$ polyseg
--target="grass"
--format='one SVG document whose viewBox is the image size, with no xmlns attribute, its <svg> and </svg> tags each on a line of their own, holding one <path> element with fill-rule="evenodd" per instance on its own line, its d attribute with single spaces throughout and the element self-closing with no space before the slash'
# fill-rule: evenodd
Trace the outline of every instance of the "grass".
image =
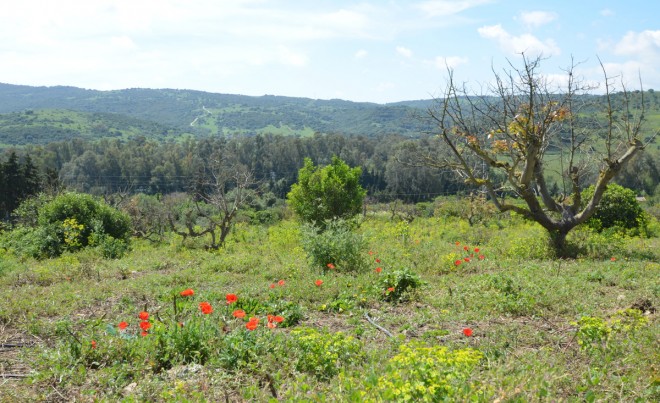
<svg viewBox="0 0 660 403">
<path fill-rule="evenodd" d="M 435 399 L 493 401 L 651 401 L 660 399 L 660 328 L 656 310 L 660 302 L 660 239 L 626 239 L 613 250 L 606 245 L 593 245 L 577 260 L 554 261 L 545 245 L 543 231 L 518 219 L 505 218 L 471 227 L 465 221 L 450 217 L 417 218 L 411 223 L 389 220 L 389 215 L 370 213 L 359 230 L 369 246 L 362 253 L 369 267 L 360 273 L 309 268 L 297 223 L 286 220 L 269 227 L 238 224 L 224 249 L 214 252 L 172 238 L 160 246 L 136 239 L 131 252 L 120 260 L 105 260 L 93 249 L 45 261 L 22 260 L 0 250 L 0 341 L 6 345 L 21 340 L 30 346 L 0 352 L 0 372 L 27 374 L 25 378 L 1 380 L 0 401 L 62 400 L 187 401 L 267 401 L 273 398 L 296 401 L 366 401 Z M 398 302 L 388 302 L 382 280 L 387 274 L 407 270 L 423 282 Z M 231 311 L 239 307 L 261 318 L 259 329 L 251 332 L 244 327 L 247 320 L 234 318 Z M 147 337 L 137 336 L 138 312 L 147 309 L 153 325 Z M 274 330 L 266 328 L 266 314 L 280 314 L 287 320 Z M 196 306 L 201 301 L 211 302 L 215 312 L 204 316 Z M 178 297 L 175 314 L 173 297 L 186 288 L 194 289 L 194 297 Z M 225 297 L 229 292 L 238 295 L 237 305 L 226 305 Z M 128 321 L 129 334 L 117 332 L 117 323 Z M 638 316 L 624 316 L 625 309 L 638 307 Z M 468 327 L 474 333 L 468 338 L 462 331 Z M 585 317 L 597 324 L 587 327 Z"/>
</svg>

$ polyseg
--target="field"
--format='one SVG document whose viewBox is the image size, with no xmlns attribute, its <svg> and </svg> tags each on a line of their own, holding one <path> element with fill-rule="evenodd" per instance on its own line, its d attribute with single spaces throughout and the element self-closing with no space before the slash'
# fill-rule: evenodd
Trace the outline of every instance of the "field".
<svg viewBox="0 0 660 403">
<path fill-rule="evenodd" d="M 224 248 L 215 252 L 173 236 L 159 245 L 136 239 L 129 254 L 118 260 L 106 260 L 94 248 L 44 261 L 20 260 L 7 251 L 0 252 L 0 401 L 266 401 L 273 399 L 292 401 L 474 400 L 487 401 L 660 401 L 660 323 L 657 310 L 660 302 L 660 238 L 609 238 L 579 230 L 568 237 L 583 250 L 576 260 L 553 260 L 543 229 L 514 217 L 495 216 L 471 227 L 465 220 L 438 212 L 406 222 L 383 212 L 369 212 L 356 232 L 365 242 L 360 254 L 365 268 L 354 272 L 338 264 L 311 268 L 302 243 L 300 226 L 291 218 L 266 226 L 238 223 Z M 141 311 L 149 312 L 149 319 L 137 318 Z"/>
</svg>

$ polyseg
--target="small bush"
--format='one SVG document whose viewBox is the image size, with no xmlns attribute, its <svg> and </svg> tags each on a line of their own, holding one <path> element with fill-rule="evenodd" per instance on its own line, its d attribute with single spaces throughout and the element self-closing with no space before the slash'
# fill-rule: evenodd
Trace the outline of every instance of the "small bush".
<svg viewBox="0 0 660 403">
<path fill-rule="evenodd" d="M 642 235 L 646 235 L 646 228 L 647 218 L 643 210 L 637 201 L 635 192 L 616 184 L 609 184 L 592 217 L 587 221 L 587 225 L 598 232 L 601 232 L 608 229 L 624 234 L 633 236 Z M 592 196 L 594 192 L 594 185 L 584 190 L 583 196 L 583 200 L 589 200 Z"/>
<path fill-rule="evenodd" d="M 293 330 L 291 333 L 294 338 L 294 344 L 296 348 L 298 356 L 296 367 L 298 371 L 310 373 L 319 379 L 328 379 L 338 374 L 341 368 L 343 368 L 360 363 L 365 357 L 362 343 L 351 336 L 348 336 L 341 332 L 331 333 L 318 331 L 310 328 L 299 328 Z"/>
<path fill-rule="evenodd" d="M 366 266 L 366 261 L 363 252 L 365 249 L 365 241 L 363 237 L 353 231 L 352 226 L 349 222 L 342 220 L 334 220 L 327 223 L 325 230 L 319 233 L 318 228 L 309 224 L 304 226 L 301 233 L 303 247 L 307 254 L 313 268 L 320 269 L 324 271 L 330 270 L 334 270 L 346 272 L 353 271 L 362 271 Z"/>
<path fill-rule="evenodd" d="M 407 267 L 402 269 L 388 272 L 381 277 L 381 286 L 383 290 L 383 296 L 386 301 L 397 302 L 408 300 L 414 291 L 425 284 L 418 275 L 412 272 Z"/>
</svg>

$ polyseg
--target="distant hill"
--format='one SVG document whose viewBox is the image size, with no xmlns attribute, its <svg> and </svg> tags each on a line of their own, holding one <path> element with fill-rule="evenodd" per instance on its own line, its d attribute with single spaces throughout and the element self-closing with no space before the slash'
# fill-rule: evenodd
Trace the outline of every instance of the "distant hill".
<svg viewBox="0 0 660 403">
<path fill-rule="evenodd" d="M 74 87 L 40 87 L 0 84 L 0 144 L 22 144 L 26 142 L 43 143 L 73 136 L 98 137 L 135 135 L 141 130 L 140 134 L 149 137 L 189 133 L 195 135 L 275 133 L 290 135 L 310 135 L 316 132 L 371 136 L 394 133 L 409 136 L 417 136 L 430 128 L 416 116 L 423 111 L 414 104 L 420 102 L 387 104 L 361 103 L 339 100 L 321 100 L 267 95 L 258 97 L 171 89 L 130 89 L 110 91 L 87 90 Z M 95 129 L 104 126 L 110 133 Z"/>
</svg>

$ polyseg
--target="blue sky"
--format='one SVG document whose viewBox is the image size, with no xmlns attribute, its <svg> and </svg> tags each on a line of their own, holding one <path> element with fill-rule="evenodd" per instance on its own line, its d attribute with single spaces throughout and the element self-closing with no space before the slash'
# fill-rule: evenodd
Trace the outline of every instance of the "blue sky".
<svg viewBox="0 0 660 403">
<path fill-rule="evenodd" d="M 628 86 L 635 86 L 641 73 L 645 88 L 660 88 L 660 2 L 653 0 L 557 0 L 551 1 L 485 0 L 354 1 L 330 0 L 64 0 L 52 1 L 22 0 L 3 5 L 0 15 L 0 82 L 31 85 L 68 85 L 101 90 L 129 88 L 175 88 L 250 95 L 281 95 L 328 99 L 332 98 L 383 103 L 439 96 L 446 78 L 446 66 L 453 68 L 457 79 L 481 85 L 492 79 L 491 67 L 500 70 L 509 63 L 520 66 L 520 52 L 549 58 L 542 65 L 544 73 L 561 83 L 562 68 L 569 66 L 571 58 L 581 62 L 576 71 L 587 80 L 601 81 L 600 57 L 611 76 L 620 76 Z"/>
</svg>

